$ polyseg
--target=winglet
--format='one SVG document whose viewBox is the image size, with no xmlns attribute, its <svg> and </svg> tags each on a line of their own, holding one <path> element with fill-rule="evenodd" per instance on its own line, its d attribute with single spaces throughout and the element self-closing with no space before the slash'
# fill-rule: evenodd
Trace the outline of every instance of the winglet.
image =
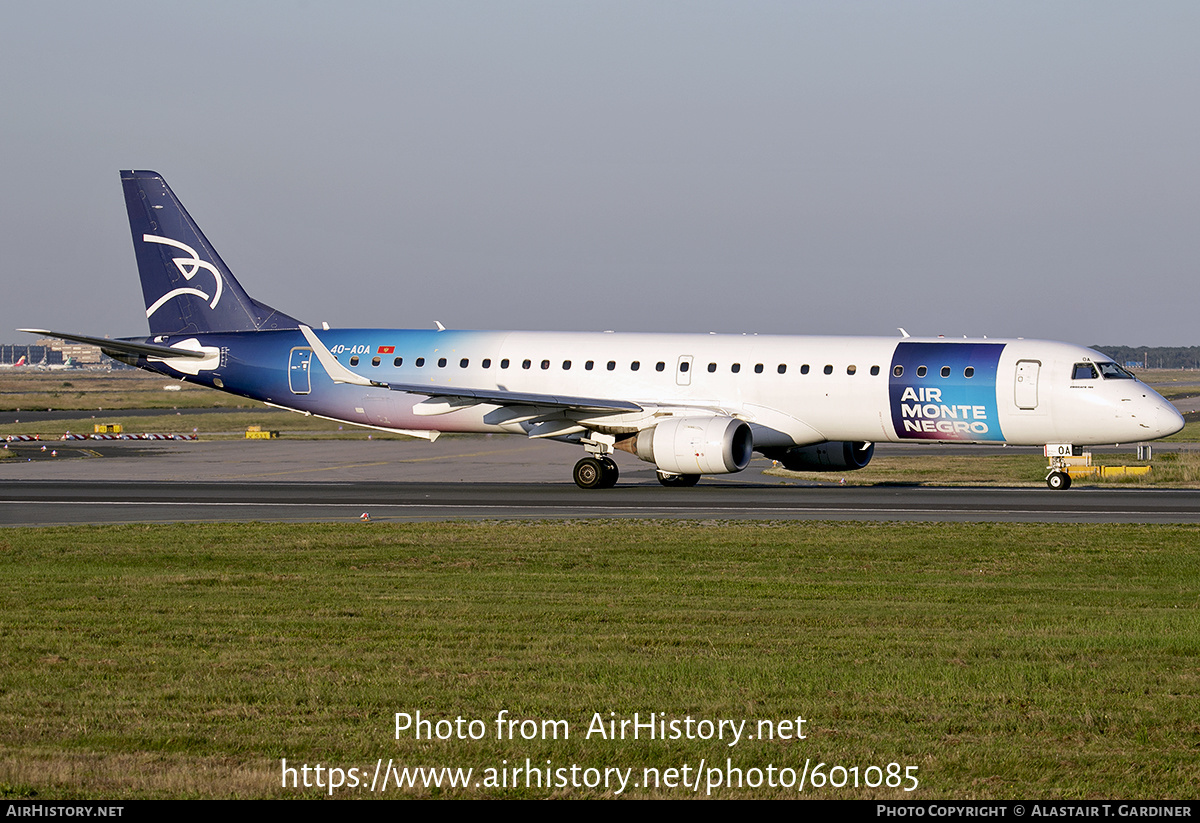
<svg viewBox="0 0 1200 823">
<path fill-rule="evenodd" d="M 386 387 L 386 385 L 374 382 L 351 371 L 341 364 L 321 342 L 310 327 L 301 323 L 299 328 L 313 350 L 319 362 L 334 382 L 366 386 Z"/>
</svg>

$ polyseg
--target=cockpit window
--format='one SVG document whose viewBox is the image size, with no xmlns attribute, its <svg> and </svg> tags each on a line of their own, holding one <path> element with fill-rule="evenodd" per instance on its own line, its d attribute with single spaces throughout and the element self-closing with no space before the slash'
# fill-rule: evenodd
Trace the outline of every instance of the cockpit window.
<svg viewBox="0 0 1200 823">
<path fill-rule="evenodd" d="M 1122 367 L 1113 362 L 1101 362 L 1097 364 L 1103 377 L 1107 379 L 1136 379 L 1134 375 Z"/>
<path fill-rule="evenodd" d="M 1073 369 L 1072 380 L 1096 379 L 1098 375 L 1092 363 L 1076 363 Z"/>
</svg>

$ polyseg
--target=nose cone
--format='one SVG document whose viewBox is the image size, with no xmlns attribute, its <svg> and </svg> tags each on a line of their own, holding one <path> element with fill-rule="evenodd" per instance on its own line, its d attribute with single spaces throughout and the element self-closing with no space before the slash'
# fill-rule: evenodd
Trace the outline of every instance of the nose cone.
<svg viewBox="0 0 1200 823">
<path fill-rule="evenodd" d="M 1157 402 L 1152 419 L 1152 425 L 1155 432 L 1152 436 L 1156 438 L 1166 437 L 1182 430 L 1185 424 L 1185 420 L 1178 410 L 1168 401 L 1160 396 L 1154 395 Z"/>
</svg>

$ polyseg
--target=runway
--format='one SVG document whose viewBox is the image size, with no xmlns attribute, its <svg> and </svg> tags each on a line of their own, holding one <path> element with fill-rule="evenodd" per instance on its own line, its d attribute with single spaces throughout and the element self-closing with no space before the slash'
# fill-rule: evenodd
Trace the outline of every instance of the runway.
<svg viewBox="0 0 1200 823">
<path fill-rule="evenodd" d="M 657 484 L 652 467 L 620 453 L 621 481 L 615 489 L 583 491 L 569 480 L 577 449 L 520 437 L 441 438 L 436 444 L 404 441 L 262 441 L 67 443 L 10 446 L 17 456 L 0 462 L 0 525 L 21 526 L 98 523 L 256 521 L 357 523 L 365 511 L 374 522 L 490 519 L 657 518 L 701 520 L 803 520 L 1112 523 L 1200 523 L 1200 494 L 1190 490 L 1081 487 L 1057 494 L 1042 487 L 1000 488 L 938 488 L 907 486 L 837 486 L 835 474 L 828 485 L 800 484 L 761 474 L 770 462 L 758 459 L 741 474 L 706 478 L 693 489 L 668 489 Z"/>
</svg>

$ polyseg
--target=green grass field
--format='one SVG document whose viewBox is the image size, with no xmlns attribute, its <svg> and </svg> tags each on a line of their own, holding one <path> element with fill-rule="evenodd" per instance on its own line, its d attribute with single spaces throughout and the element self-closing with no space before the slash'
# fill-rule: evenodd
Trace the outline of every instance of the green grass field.
<svg viewBox="0 0 1200 823">
<path fill-rule="evenodd" d="M 20 798 L 315 797 L 324 790 L 283 788 L 282 762 L 373 770 L 376 764 L 474 769 L 523 767 L 630 769 L 636 783 L 646 768 L 736 767 L 747 779 L 811 765 L 807 790 L 767 786 L 714 789 L 716 797 L 1111 798 L 1195 798 L 1200 784 L 1200 528 L 1155 526 L 620 522 L 570 523 L 211 525 L 20 529 L 0 530 L 0 793 Z M 594 714 L 619 720 L 661 712 L 663 720 L 805 720 L 803 740 L 606 740 L 584 735 Z M 482 740 L 396 740 L 394 715 L 419 712 L 432 721 L 481 720 L 487 732 Z M 461 797 L 611 797 L 604 788 L 524 788 L 390 789 L 390 795 Z M 496 740 L 494 720 L 502 709 L 518 720 L 569 722 L 570 739 Z M 916 768 L 917 791 L 861 785 L 885 777 L 892 765 Z M 628 796 L 695 797 L 687 787 L 630 788 Z M 812 766 L 819 775 L 851 785 L 812 787 Z M 364 789 L 341 788 L 335 797 L 370 797 Z"/>
</svg>

